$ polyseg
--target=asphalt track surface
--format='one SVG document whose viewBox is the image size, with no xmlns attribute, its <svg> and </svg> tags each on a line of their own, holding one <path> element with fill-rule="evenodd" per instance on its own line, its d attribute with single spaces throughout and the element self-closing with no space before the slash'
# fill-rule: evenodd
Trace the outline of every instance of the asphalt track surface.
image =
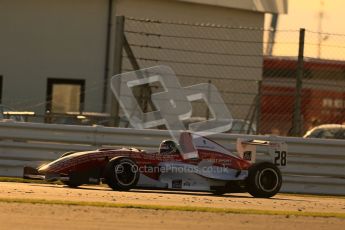
<svg viewBox="0 0 345 230">
<path fill-rule="evenodd" d="M 128 192 L 117 192 L 103 186 L 83 186 L 77 189 L 72 189 L 62 185 L 17 183 L 9 182 L 0 182 L 0 229 L 120 229 L 207 229 L 211 228 L 226 229 L 234 228 L 239 229 L 343 229 L 345 222 L 345 197 L 327 197 L 280 194 L 270 199 L 263 199 L 253 198 L 246 194 L 228 194 L 221 196 L 214 196 L 207 193 L 142 190 L 135 190 Z M 95 206 L 91 203 L 115 205 L 129 204 L 138 208 L 127 208 Z M 195 207 L 206 211 L 182 211 L 178 208 Z M 67 201 L 84 204 L 80 205 L 62 204 Z M 176 210 L 168 210 L 163 207 L 177 207 Z M 217 209 L 218 212 L 208 211 L 208 208 Z M 163 208 L 147 208 L 151 205 Z M 233 210 L 229 213 L 220 210 Z M 37 199 L 40 203 L 34 203 Z M 92 205 L 86 205 L 87 201 Z"/>
</svg>

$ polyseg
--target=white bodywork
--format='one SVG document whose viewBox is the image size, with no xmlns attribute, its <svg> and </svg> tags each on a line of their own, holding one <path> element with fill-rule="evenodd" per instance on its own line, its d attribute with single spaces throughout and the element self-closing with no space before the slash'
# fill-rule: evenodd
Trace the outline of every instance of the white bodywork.
<svg viewBox="0 0 345 230">
<path fill-rule="evenodd" d="M 237 144 L 236 146 L 239 157 L 248 161 L 255 164 L 256 160 L 257 146 L 261 146 L 266 147 L 268 151 L 267 151 L 271 158 L 273 163 L 278 166 L 284 166 L 288 163 L 285 160 L 285 164 L 277 164 L 277 160 L 281 157 L 281 153 L 285 153 L 286 156 L 287 152 L 287 144 L 284 142 L 275 142 L 256 140 L 252 140 L 240 139 L 241 138 L 237 139 Z"/>
<path fill-rule="evenodd" d="M 212 162 L 204 160 L 197 165 L 188 164 L 181 162 L 163 162 L 158 165 L 166 170 L 161 173 L 161 174 L 158 180 L 150 178 L 141 173 L 140 178 L 137 185 L 140 187 L 155 188 L 192 190 L 205 191 L 210 191 L 212 186 L 225 186 L 228 181 L 240 181 L 245 180 L 248 176 L 248 170 L 243 170 L 241 171 L 229 168 L 214 166 Z M 210 150 L 237 158 L 244 159 L 252 163 L 256 163 L 256 150 L 257 146 L 263 146 L 268 148 L 268 152 L 271 156 L 274 163 L 276 160 L 276 153 L 279 152 L 287 151 L 287 147 L 285 143 L 281 142 L 274 142 L 254 140 L 237 139 L 237 149 L 238 155 L 236 155 L 227 149 L 213 141 L 198 135 L 193 134 L 188 138 L 192 137 L 192 139 L 189 143 L 193 143 L 193 146 L 188 146 L 188 150 L 193 150 L 193 157 L 197 156 L 197 150 Z"/>
</svg>

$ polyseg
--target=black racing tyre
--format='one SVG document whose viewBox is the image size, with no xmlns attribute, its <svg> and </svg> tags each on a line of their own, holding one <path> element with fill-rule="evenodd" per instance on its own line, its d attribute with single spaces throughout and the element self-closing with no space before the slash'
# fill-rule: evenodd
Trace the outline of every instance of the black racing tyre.
<svg viewBox="0 0 345 230">
<path fill-rule="evenodd" d="M 127 157 L 118 157 L 111 159 L 108 163 L 105 169 L 105 178 L 106 182 L 110 188 L 111 187 L 113 190 L 122 191 L 127 191 L 135 187 L 139 179 L 139 173 L 138 168 L 135 162 L 129 158 Z"/>
<path fill-rule="evenodd" d="M 77 151 L 70 151 L 68 152 L 67 152 L 61 155 L 60 158 L 70 155 L 76 152 Z"/>
<path fill-rule="evenodd" d="M 249 173 L 247 181 L 247 189 L 250 194 L 254 197 L 263 198 L 268 198 L 273 196 L 279 192 L 282 184 L 282 178 L 280 170 L 273 164 L 268 162 L 264 162 L 262 163 L 255 164 L 249 169 Z"/>
</svg>

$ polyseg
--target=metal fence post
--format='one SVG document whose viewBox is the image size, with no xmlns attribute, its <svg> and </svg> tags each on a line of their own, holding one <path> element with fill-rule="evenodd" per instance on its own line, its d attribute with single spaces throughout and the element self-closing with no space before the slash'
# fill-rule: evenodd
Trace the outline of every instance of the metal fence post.
<svg viewBox="0 0 345 230">
<path fill-rule="evenodd" d="M 208 84 L 207 97 L 208 103 L 210 103 L 210 97 L 211 93 L 210 90 L 211 90 L 210 86 L 212 83 L 212 81 L 210 80 L 208 80 Z M 210 113 L 209 106 L 206 106 L 206 120 L 209 120 L 210 118 Z"/>
<path fill-rule="evenodd" d="M 122 69 L 123 48 L 124 42 L 124 29 L 125 17 L 123 16 L 116 16 L 115 33 L 114 54 L 114 60 L 113 73 L 114 75 L 119 74 L 121 73 Z M 115 119 L 114 120 L 112 119 L 111 125 L 114 126 L 118 126 L 119 124 L 119 109 L 120 109 L 118 101 L 115 99 L 114 95 L 110 98 L 112 98 L 111 103 L 111 117 Z M 121 89 L 117 89 L 118 91 Z"/>
<path fill-rule="evenodd" d="M 113 4 L 113 0 L 108 0 L 108 4 L 107 21 L 106 40 L 105 53 L 105 62 L 103 80 L 104 81 L 103 86 L 102 105 L 102 113 L 106 112 L 107 108 L 106 109 L 108 98 L 108 97 L 109 89 L 108 91 L 109 86 L 108 82 L 109 78 L 109 67 L 110 63 L 109 61 L 111 57 L 110 52 L 112 31 L 113 9 L 114 9 Z"/>
<path fill-rule="evenodd" d="M 260 130 L 261 112 L 262 90 L 262 80 L 258 81 L 258 93 L 256 99 L 256 133 L 254 133 L 258 135 L 260 134 Z"/>
<path fill-rule="evenodd" d="M 302 93 L 302 82 L 304 70 L 303 66 L 304 62 L 304 51 L 305 33 L 305 29 L 301 27 L 299 35 L 299 44 L 298 61 L 297 65 L 296 82 L 295 100 L 294 107 L 292 126 L 292 130 L 291 134 L 295 136 L 301 136 L 302 126 L 302 113 L 301 109 Z"/>
</svg>

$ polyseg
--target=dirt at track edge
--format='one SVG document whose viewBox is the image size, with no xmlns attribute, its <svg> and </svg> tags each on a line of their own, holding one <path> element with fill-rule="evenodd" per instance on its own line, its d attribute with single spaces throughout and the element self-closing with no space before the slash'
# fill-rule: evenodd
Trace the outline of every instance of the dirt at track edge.
<svg viewBox="0 0 345 230">
<path fill-rule="evenodd" d="M 5 203 L 17 203 L 32 204 L 55 205 L 85 206 L 96 207 L 119 208 L 126 208 L 155 210 L 174 211 L 199 212 L 221 213 L 238 214 L 272 215 L 298 216 L 313 217 L 323 217 L 325 218 L 332 217 L 345 219 L 345 213 L 318 212 L 300 211 L 292 211 L 270 210 L 244 209 L 220 208 L 205 207 L 191 206 L 179 206 L 157 205 L 135 204 L 118 203 L 102 202 L 94 202 L 72 201 L 53 200 L 37 199 L 32 199 L 26 198 L 22 199 L 16 198 L 0 198 L 0 202 Z"/>
</svg>

